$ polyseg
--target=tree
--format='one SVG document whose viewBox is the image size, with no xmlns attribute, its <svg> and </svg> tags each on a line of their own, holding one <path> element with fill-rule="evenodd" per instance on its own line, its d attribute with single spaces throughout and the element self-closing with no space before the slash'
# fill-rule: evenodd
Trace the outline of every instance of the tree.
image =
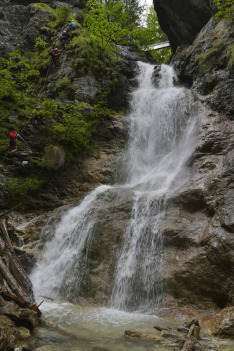
<svg viewBox="0 0 234 351">
<path fill-rule="evenodd" d="M 86 5 L 87 15 L 86 13 L 84 24 L 88 28 L 90 33 L 96 35 L 100 40 L 100 46 L 104 51 L 107 47 L 107 46 L 114 42 L 119 44 L 126 37 L 129 31 L 126 25 L 127 21 L 127 15 L 124 11 L 124 7 L 122 2 L 118 2 L 110 1 L 107 6 L 105 3 L 100 3 L 96 0 L 89 0 Z"/>
<path fill-rule="evenodd" d="M 153 4 L 149 9 L 149 11 L 146 18 L 146 21 L 143 26 L 137 27 L 134 29 L 133 33 L 133 37 L 140 47 L 145 47 L 149 45 L 159 43 L 165 41 L 169 40 L 168 39 L 166 35 L 162 30 L 159 24 L 157 14 L 154 9 Z M 152 55 L 158 63 L 164 63 L 168 61 L 170 57 L 171 53 L 171 49 L 165 48 L 167 49 L 161 49 L 160 51 L 156 51 L 152 52 Z"/>
</svg>

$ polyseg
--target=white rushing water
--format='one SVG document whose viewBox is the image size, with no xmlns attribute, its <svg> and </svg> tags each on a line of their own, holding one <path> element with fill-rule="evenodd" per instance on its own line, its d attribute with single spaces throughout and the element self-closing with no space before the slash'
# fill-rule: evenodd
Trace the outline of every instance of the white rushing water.
<svg viewBox="0 0 234 351">
<path fill-rule="evenodd" d="M 189 91 L 184 88 L 173 86 L 174 73 L 171 67 L 163 65 L 161 71 L 161 80 L 157 88 L 151 83 L 154 66 L 144 63 L 139 63 L 139 87 L 132 95 L 130 120 L 129 143 L 123 161 L 127 179 L 126 184 L 114 186 L 115 190 L 126 188 L 134 191 L 134 202 L 131 218 L 127 229 L 124 234 L 123 247 L 116 269 L 110 306 L 117 309 L 132 311 L 155 311 L 163 302 L 163 281 L 161 275 L 163 264 L 163 239 L 160 229 L 160 224 L 164 215 L 164 208 L 168 195 L 180 187 L 188 180 L 189 170 L 186 164 L 195 146 L 195 122 L 196 108 Z M 85 197 L 81 204 L 65 213 L 53 233 L 49 235 L 50 239 L 46 244 L 41 259 L 31 276 L 36 296 L 46 296 L 57 299 L 68 300 L 74 296 L 79 296 L 79 291 L 86 273 L 84 253 L 90 242 L 95 224 L 99 211 L 97 200 L 112 187 L 102 185 Z M 49 231 L 45 228 L 44 238 Z"/>
<path fill-rule="evenodd" d="M 111 301 L 111 305 L 121 310 L 155 311 L 163 302 L 163 281 L 161 275 L 163 264 L 163 238 L 159 227 L 164 215 L 164 207 L 168 194 L 184 184 L 189 176 L 189 171 L 185 164 L 191 155 L 195 145 L 195 106 L 189 91 L 181 87 L 173 86 L 174 74 L 172 67 L 163 65 L 161 71 L 161 78 L 158 89 L 152 84 L 151 79 L 153 71 L 153 66 L 141 63 L 140 67 L 141 72 L 139 76 L 139 88 L 132 94 L 132 112 L 130 116 L 130 135 L 129 146 L 124 159 L 127 169 L 128 185 L 135 189 L 135 197 L 130 224 L 125 234 L 124 246 L 118 263 Z"/>
</svg>

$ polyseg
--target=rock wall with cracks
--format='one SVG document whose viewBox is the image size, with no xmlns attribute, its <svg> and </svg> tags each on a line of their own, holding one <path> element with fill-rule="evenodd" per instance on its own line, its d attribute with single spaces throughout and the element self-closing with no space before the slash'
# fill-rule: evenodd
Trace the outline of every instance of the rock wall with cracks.
<svg viewBox="0 0 234 351">
<path fill-rule="evenodd" d="M 204 116 L 198 122 L 198 145 L 191 160 L 191 179 L 189 183 L 170 199 L 167 205 L 166 216 L 161 228 L 164 234 L 165 254 L 164 272 L 165 296 L 166 306 L 188 306 L 206 310 L 220 308 L 233 305 L 234 301 L 233 268 L 234 246 L 234 221 L 233 190 L 234 156 L 233 147 L 234 143 L 233 114 L 234 109 L 233 90 L 234 85 L 233 64 L 233 43 L 234 33 L 232 24 L 225 21 L 217 22 L 212 16 L 209 1 L 167 1 L 155 0 L 154 4 L 157 12 L 160 24 L 167 34 L 174 52 L 171 62 L 175 69 L 180 82 L 190 88 L 196 99 L 200 101 Z"/>
</svg>

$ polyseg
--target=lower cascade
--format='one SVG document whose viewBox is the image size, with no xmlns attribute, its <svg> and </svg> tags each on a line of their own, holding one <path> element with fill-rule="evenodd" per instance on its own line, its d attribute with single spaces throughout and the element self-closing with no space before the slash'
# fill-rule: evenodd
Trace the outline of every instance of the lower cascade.
<svg viewBox="0 0 234 351">
<path fill-rule="evenodd" d="M 85 297 L 83 287 L 89 273 L 87 262 L 87 256 L 97 231 L 98 221 L 102 214 L 103 207 L 108 206 L 108 202 L 113 193 L 120 195 L 128 193 L 132 201 L 131 215 L 122 236 L 122 244 L 111 283 L 108 307 L 124 311 L 156 312 L 163 304 L 164 283 L 163 278 L 163 260 L 164 256 L 163 239 L 160 229 L 160 224 L 163 219 L 165 206 L 172 193 L 176 191 L 188 181 L 190 174 L 188 163 L 196 145 L 196 117 L 200 112 L 189 90 L 183 87 L 174 86 L 175 75 L 172 68 L 162 64 L 160 75 L 160 79 L 156 87 L 153 82 L 154 66 L 146 63 L 139 62 L 138 88 L 131 95 L 131 112 L 129 116 L 129 142 L 118 167 L 123 172 L 114 186 L 101 185 L 87 195 L 79 205 L 69 210 L 60 217 L 54 228 L 49 222 L 42 232 L 41 239 L 45 244 L 40 260 L 31 275 L 36 297 L 45 296 L 60 301 L 78 301 L 80 296 Z"/>
</svg>

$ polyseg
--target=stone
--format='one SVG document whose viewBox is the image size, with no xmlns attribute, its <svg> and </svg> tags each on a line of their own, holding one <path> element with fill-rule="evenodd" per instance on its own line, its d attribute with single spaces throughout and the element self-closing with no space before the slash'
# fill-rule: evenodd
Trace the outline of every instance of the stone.
<svg viewBox="0 0 234 351">
<path fill-rule="evenodd" d="M 14 320 L 15 325 L 19 327 L 21 326 L 26 328 L 30 330 L 33 330 L 38 324 L 38 316 L 36 311 L 25 308 L 22 308 L 17 305 L 13 302 L 7 302 L 5 306 L 0 309 L 0 313 L 6 316 L 12 320 L 13 322 Z"/>
<path fill-rule="evenodd" d="M 195 95 L 202 98 L 203 102 L 207 104 L 214 110 L 225 114 L 231 119 L 233 119 L 234 101 L 232 97 L 232 93 L 234 84 L 233 71 L 233 59 L 231 56 L 231 51 L 234 35 L 234 29 L 228 25 L 225 21 L 217 22 L 212 18 L 197 35 L 192 45 L 183 47 L 176 51 L 172 58 L 172 63 L 181 82 L 185 84 L 189 82 Z"/>
<path fill-rule="evenodd" d="M 11 351 L 14 347 L 15 343 L 20 336 L 20 332 L 19 331 L 16 327 L 13 321 L 12 321 L 6 316 L 0 315 L 0 350 L 5 351 Z"/>
<path fill-rule="evenodd" d="M 210 0 L 154 0 L 154 7 L 158 15 L 159 23 L 161 27 L 168 37 L 173 51 L 175 51 L 177 47 L 186 44 L 191 43 L 197 34 L 208 21 L 210 19 L 211 15 L 209 7 L 210 5 Z"/>
<path fill-rule="evenodd" d="M 162 330 L 160 334 L 161 337 L 172 339 L 176 339 L 179 338 L 179 335 L 175 332 L 167 330 Z"/>
<path fill-rule="evenodd" d="M 228 307 L 224 309 L 219 312 L 212 318 L 213 322 L 213 326 L 212 331 L 213 335 L 220 337 L 229 337 L 234 338 L 234 306 L 230 307 Z"/>
<path fill-rule="evenodd" d="M 65 163 L 65 155 L 64 151 L 61 147 L 55 146 L 54 146 L 49 149 L 44 157 L 45 165 L 45 166 L 48 170 L 52 170 L 56 171 L 63 167 Z"/>
<path fill-rule="evenodd" d="M 21 339 L 25 339 L 30 337 L 31 335 L 29 329 L 26 328 L 21 326 L 21 327 L 18 328 L 19 334 L 19 338 Z"/>
</svg>

